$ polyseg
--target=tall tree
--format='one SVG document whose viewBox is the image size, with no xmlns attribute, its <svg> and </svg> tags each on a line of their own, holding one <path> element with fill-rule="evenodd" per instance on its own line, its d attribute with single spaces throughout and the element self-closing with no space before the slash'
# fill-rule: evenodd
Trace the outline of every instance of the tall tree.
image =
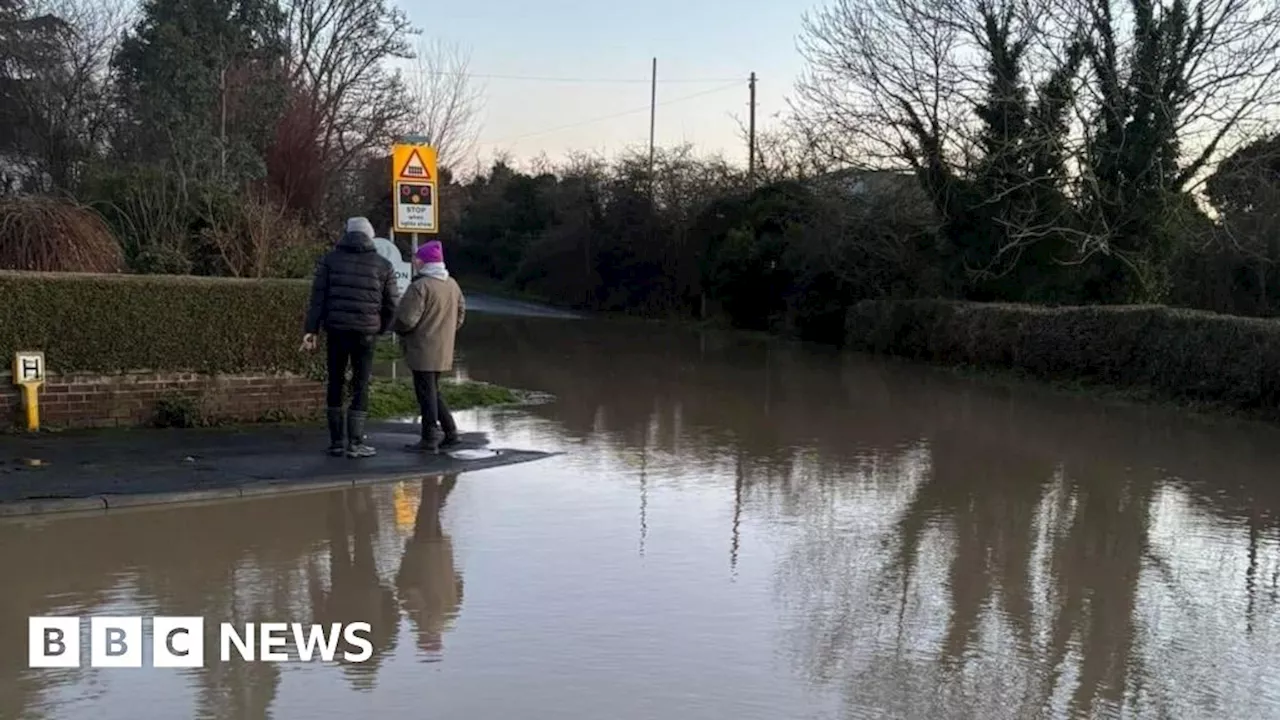
<svg viewBox="0 0 1280 720">
<path fill-rule="evenodd" d="M 959 222 L 970 241 L 957 243 L 962 262 L 972 269 L 976 261 L 1019 257 L 1029 248 L 1043 249 L 1046 236 L 1069 242 L 1073 263 L 1088 263 L 1085 299 L 1161 301 L 1168 293 L 1170 264 L 1191 237 L 1208 225 L 1189 194 L 1250 125 L 1264 120 L 1280 99 L 1280 5 L 1259 0 L 836 0 L 805 20 L 804 47 L 810 70 L 800 89 L 802 111 L 832 156 L 849 164 L 907 167 L 916 171 L 948 223 L 948 235 L 955 241 Z M 1023 100 L 1024 84 L 1040 88 L 1034 110 Z M 1063 262 L 1056 252 L 1032 263 Z M 1077 89 L 1076 76 L 1086 69 L 1083 87 Z"/>
<path fill-rule="evenodd" d="M 1223 237 L 1228 247 L 1254 274 L 1255 312 L 1266 313 L 1270 308 L 1276 263 L 1280 260 L 1280 135 L 1271 135 L 1260 139 L 1238 150 L 1224 160 L 1206 182 L 1207 197 L 1219 216 Z"/>
<path fill-rule="evenodd" d="M 58 18 L 37 61 L 31 64 L 18 103 L 23 111 L 23 128 L 27 141 L 25 151 L 29 189 L 40 192 L 76 191 L 87 166 L 106 149 L 115 108 L 110 90 L 110 62 L 126 24 L 127 13 L 126 0 L 32 0 L 30 7 L 35 17 Z"/>
<path fill-rule="evenodd" d="M 955 283 L 976 297 L 1019 299 L 1040 274 L 1063 261 L 1062 229 L 1067 225 L 1063 167 L 1074 82 L 1083 58 L 1083 42 L 1066 25 L 1060 37 L 1045 33 L 1037 7 L 1009 0 L 960 0 L 938 3 L 915 0 L 839 0 L 806 18 L 803 50 L 811 67 L 800 87 L 801 114 L 809 119 L 828 155 L 845 164 L 880 169 L 910 169 L 916 173 L 943 220 Z M 1014 272 L 1040 264 L 1041 272 Z"/>
<path fill-rule="evenodd" d="M 1090 28 L 1091 101 L 1086 108 L 1089 140 L 1084 146 L 1081 194 L 1089 221 L 1086 251 L 1101 254 L 1126 278 L 1109 300 L 1161 301 L 1169 293 L 1169 263 L 1206 222 L 1187 194 L 1203 182 L 1206 171 L 1240 144 L 1241 131 L 1266 118 L 1280 99 L 1280 5 L 1258 0 L 1074 0 Z"/>
<path fill-rule="evenodd" d="M 48 124 L 41 78 L 48 68 L 61 66 L 66 58 L 59 52 L 59 40 L 71 30 L 62 19 L 50 14 L 36 14 L 27 0 L 0 0 L 0 151 L 19 161 L 11 164 L 19 166 L 40 146 L 39 130 Z M 19 190 L 30 178 L 27 172 L 12 173 L 6 168 L 3 191 Z"/>
<path fill-rule="evenodd" d="M 115 61 L 119 74 L 119 91 L 125 105 L 127 123 L 116 148 L 129 156 L 167 161 L 184 174 L 231 181 L 265 174 L 261 154 L 266 148 L 285 96 L 283 71 L 287 48 L 284 33 L 284 16 L 275 0 L 145 0 L 136 26 L 123 42 Z"/>
</svg>

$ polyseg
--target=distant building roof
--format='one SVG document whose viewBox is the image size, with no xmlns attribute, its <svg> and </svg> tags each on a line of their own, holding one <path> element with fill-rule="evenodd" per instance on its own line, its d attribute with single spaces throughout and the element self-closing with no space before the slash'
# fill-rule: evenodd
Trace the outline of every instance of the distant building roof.
<svg viewBox="0 0 1280 720">
<path fill-rule="evenodd" d="M 918 192 L 923 199 L 924 194 L 914 173 L 910 171 L 878 170 L 864 170 L 851 168 L 831 172 L 814 178 L 812 182 L 816 184 L 838 187 L 850 195 L 863 196 L 877 192 Z"/>
</svg>

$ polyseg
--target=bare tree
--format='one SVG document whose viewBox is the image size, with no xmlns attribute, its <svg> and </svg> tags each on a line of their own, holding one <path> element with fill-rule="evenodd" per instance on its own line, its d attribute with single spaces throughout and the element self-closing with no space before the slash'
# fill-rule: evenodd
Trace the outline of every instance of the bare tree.
<svg viewBox="0 0 1280 720">
<path fill-rule="evenodd" d="M 12 127 L 17 132 L 18 160 L 28 190 L 43 192 L 69 190 L 85 160 L 105 149 L 113 108 L 109 91 L 111 59 L 131 15 L 126 0 L 35 0 L 24 8 L 41 41 L 16 75 L 6 98 Z"/>
<path fill-rule="evenodd" d="M 419 47 L 409 87 L 413 105 L 409 129 L 426 137 L 436 149 L 440 164 L 452 168 L 474 154 L 480 133 L 483 104 L 483 89 L 475 84 L 469 74 L 470 56 L 457 46 L 437 40 L 422 43 Z"/>
<path fill-rule="evenodd" d="M 957 229 L 956 258 L 974 279 L 996 280 L 1016 267 L 1025 245 L 1040 244 L 1044 226 L 1058 226 L 1058 209 L 1051 201 L 1062 183 L 1064 98 L 1071 99 L 1070 84 L 1083 58 L 1079 38 L 1063 24 L 1044 17 L 1034 0 L 841 0 L 805 19 L 804 51 L 811 67 L 800 87 L 800 132 L 820 154 L 837 164 L 867 170 L 911 170 L 922 180 L 938 215 Z M 969 217 L 983 218 L 984 228 L 964 228 Z M 1035 229 L 1018 235 L 1023 226 Z"/>
<path fill-rule="evenodd" d="M 779 181 L 795 179 L 802 180 L 820 176 L 831 170 L 830 158 L 821 151 L 822 144 L 819 135 L 810 131 L 804 122 L 797 122 L 795 118 L 787 118 L 775 126 L 758 128 L 755 139 L 755 185 L 760 186 Z M 737 119 L 739 137 L 745 146 L 750 143 L 750 130 L 741 120 Z"/>
<path fill-rule="evenodd" d="M 838 0 L 806 19 L 803 50 L 811 68 L 800 86 L 799 112 L 828 156 L 850 166 L 911 168 L 922 178 L 947 221 L 987 223 L 984 229 L 968 224 L 965 264 L 974 274 L 994 279 L 1022 266 L 1026 252 L 1036 247 L 1038 262 L 1082 262 L 1100 253 L 1122 266 L 1130 279 L 1128 294 L 1157 300 L 1167 283 L 1166 267 L 1177 246 L 1200 228 L 1190 196 L 1206 173 L 1273 111 L 1280 96 L 1280 7 L 1265 0 Z M 1072 248 L 1069 258 L 1042 249 L 1065 242 Z"/>
<path fill-rule="evenodd" d="M 401 74 L 389 67 L 389 61 L 412 58 L 409 38 L 416 33 L 404 12 L 390 5 L 386 0 L 286 0 L 287 32 L 290 45 L 289 82 L 313 103 L 319 149 L 327 162 L 331 180 L 339 181 L 358 168 L 360 160 L 390 144 L 405 126 L 413 111 Z"/>
<path fill-rule="evenodd" d="M 206 202 L 205 214 L 208 224 L 203 233 L 204 238 L 218 253 L 223 265 L 223 270 L 233 277 L 250 277 L 259 278 L 269 276 L 282 255 L 307 244 L 311 239 L 309 229 L 303 225 L 285 208 L 273 202 L 262 193 L 249 193 L 241 199 L 234 212 L 226 213 Z"/>
<path fill-rule="evenodd" d="M 993 47 L 989 21 L 1009 23 L 1003 38 L 1022 52 L 1026 83 L 1035 86 L 1050 80 L 1080 41 L 1086 49 L 1091 77 L 1075 100 L 1074 142 L 1066 150 L 1077 164 L 1088 161 L 1083 151 L 1100 124 L 1114 123 L 1120 133 L 1140 130 L 1142 124 L 1164 125 L 1173 138 L 1176 168 L 1169 178 L 1170 190 L 1193 189 L 1218 160 L 1255 136 L 1280 101 L 1280 6 L 1265 0 L 956 0 L 838 0 L 805 18 L 802 49 L 810 68 L 799 86 L 798 114 L 826 136 L 825 151 L 848 165 L 922 167 L 935 160 L 962 167 L 974 152 L 972 142 L 978 128 L 974 111 L 990 80 L 989 63 L 1002 48 Z M 1140 66 L 1152 52 L 1161 53 L 1160 68 Z"/>
<path fill-rule="evenodd" d="M 964 59 L 965 38 L 958 28 L 938 15 L 939 4 L 914 0 L 838 0 L 804 18 L 801 51 L 809 66 L 799 85 L 797 109 L 808 125 L 818 129 L 819 149 L 837 164 L 879 168 L 919 167 L 960 154 L 954 133 L 969 116 L 961 87 L 977 59 Z"/>
<path fill-rule="evenodd" d="M 1221 160 L 1253 140 L 1275 122 L 1274 112 L 1280 104 L 1280 4 L 1267 0 L 1056 0 L 1054 11 L 1091 30 L 1090 62 L 1094 76 L 1087 86 L 1089 107 L 1115 114 L 1117 106 L 1146 123 L 1148 113 L 1156 124 L 1166 123 L 1177 142 L 1168 185 L 1174 190 L 1196 190 Z M 1164 66 L 1155 71 L 1142 65 L 1144 55 L 1164 49 Z"/>
<path fill-rule="evenodd" d="M 1150 0 L 1073 0 L 1072 6 L 1090 36 L 1088 101 L 1094 110 L 1085 125 L 1088 138 L 1080 163 L 1080 195 L 1087 208 L 1083 255 L 1101 254 L 1123 265 L 1135 281 L 1127 299 L 1162 301 L 1170 289 L 1169 266 L 1178 248 L 1208 238 L 1209 223 L 1195 203 L 1203 182 L 1224 156 L 1234 151 L 1272 120 L 1280 97 L 1280 6 L 1266 0 L 1179 0 L 1166 4 Z"/>
</svg>

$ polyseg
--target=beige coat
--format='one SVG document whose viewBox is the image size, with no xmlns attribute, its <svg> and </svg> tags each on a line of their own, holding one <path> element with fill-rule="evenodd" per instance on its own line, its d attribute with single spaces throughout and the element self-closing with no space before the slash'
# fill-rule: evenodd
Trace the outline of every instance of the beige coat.
<svg viewBox="0 0 1280 720">
<path fill-rule="evenodd" d="M 448 372 L 453 366 L 456 331 L 464 324 L 465 302 L 460 288 L 452 276 L 444 279 L 428 276 L 417 276 L 412 282 L 399 302 L 393 329 L 399 336 L 406 363 L 411 370 L 422 372 Z"/>
</svg>

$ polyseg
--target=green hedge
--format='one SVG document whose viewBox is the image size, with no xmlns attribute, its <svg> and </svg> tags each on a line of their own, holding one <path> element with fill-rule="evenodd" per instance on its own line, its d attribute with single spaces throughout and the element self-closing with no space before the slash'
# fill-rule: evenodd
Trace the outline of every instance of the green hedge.
<svg viewBox="0 0 1280 720">
<path fill-rule="evenodd" d="M 1089 382 L 1142 391 L 1167 400 L 1222 406 L 1274 416 L 1280 413 L 1280 321 L 1223 315 L 1157 306 L 1102 306 L 1053 308 L 1019 305 L 985 304 L 932 300 L 868 300 L 851 307 L 846 320 L 847 344 L 853 349 L 897 355 L 925 361 L 1021 371 L 1041 379 Z"/>
<path fill-rule="evenodd" d="M 180 371 L 219 373 L 288 371 L 317 377 L 322 370 L 323 354 L 299 352 L 309 288 L 307 280 L 246 280 L 181 276 L 65 274 L 0 271 L 0 349 L 6 370 L 17 350 L 44 350 L 49 372 Z"/>
</svg>

